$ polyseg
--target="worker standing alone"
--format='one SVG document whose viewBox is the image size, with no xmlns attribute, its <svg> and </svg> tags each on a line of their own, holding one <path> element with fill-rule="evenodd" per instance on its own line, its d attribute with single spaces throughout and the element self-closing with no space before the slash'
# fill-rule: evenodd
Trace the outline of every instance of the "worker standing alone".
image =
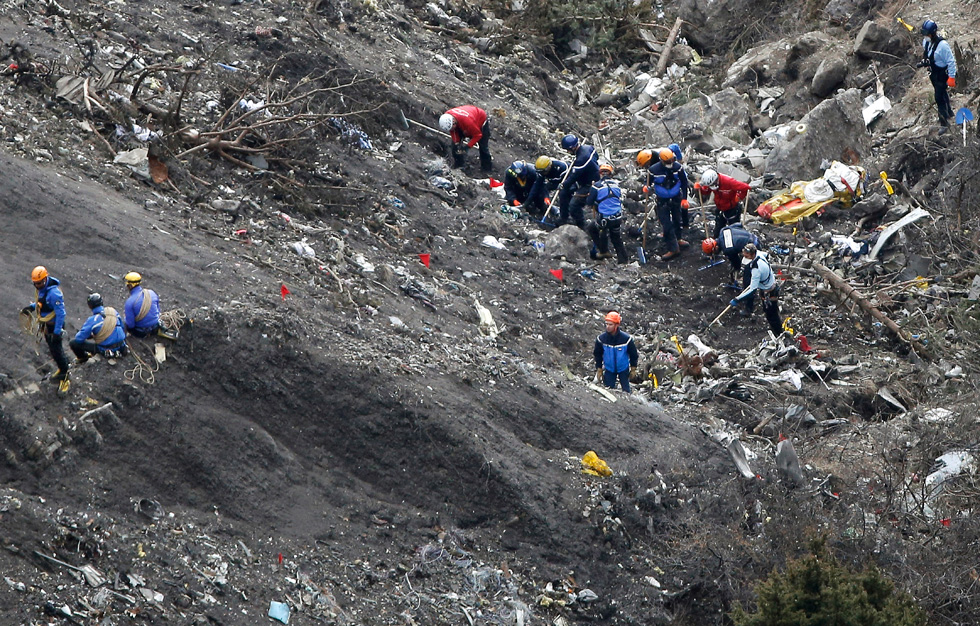
<svg viewBox="0 0 980 626">
<path fill-rule="evenodd" d="M 630 377 L 635 373 L 638 362 L 638 352 L 635 343 L 630 335 L 620 330 L 622 319 L 620 313 L 611 310 L 604 318 L 605 326 L 605 332 L 599 335 L 595 342 L 593 354 L 595 359 L 596 371 L 596 376 L 601 378 L 604 385 L 608 388 L 614 389 L 618 380 L 624 392 L 630 393 Z"/>
<path fill-rule="evenodd" d="M 59 369 L 51 376 L 51 381 L 60 383 L 68 378 L 69 363 L 64 351 L 63 342 L 65 315 L 64 297 L 60 288 L 60 281 L 50 275 L 44 266 L 37 266 L 32 271 L 31 278 L 36 290 L 35 302 L 22 309 L 22 314 L 29 315 L 36 314 L 51 355 Z"/>
<path fill-rule="evenodd" d="M 923 58 L 918 66 L 930 68 L 930 80 L 933 86 L 942 132 L 949 126 L 949 119 L 954 116 L 951 105 L 948 89 L 956 87 L 956 81 L 957 69 L 955 57 L 947 41 L 938 33 L 938 23 L 928 18 L 922 25 L 921 32 L 924 37 L 922 44 L 923 50 Z"/>
</svg>

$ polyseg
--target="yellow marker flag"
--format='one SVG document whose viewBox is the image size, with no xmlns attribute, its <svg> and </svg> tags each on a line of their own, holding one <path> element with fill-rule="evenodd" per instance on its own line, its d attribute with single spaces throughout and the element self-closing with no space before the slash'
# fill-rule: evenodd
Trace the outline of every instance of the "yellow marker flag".
<svg viewBox="0 0 980 626">
<path fill-rule="evenodd" d="M 906 22 L 900 17 L 896 17 L 897 22 L 903 26 L 910 32 L 914 31 L 914 27 Z"/>
</svg>

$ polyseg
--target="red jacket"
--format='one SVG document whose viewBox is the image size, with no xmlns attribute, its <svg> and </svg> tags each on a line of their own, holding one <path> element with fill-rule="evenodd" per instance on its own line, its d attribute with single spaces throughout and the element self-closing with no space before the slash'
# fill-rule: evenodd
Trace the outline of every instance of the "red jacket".
<svg viewBox="0 0 980 626">
<path fill-rule="evenodd" d="M 462 141 L 466 138 L 469 138 L 468 146 L 473 147 L 482 137 L 482 127 L 486 122 L 488 117 L 486 111 L 473 105 L 466 105 L 450 109 L 446 112 L 451 115 L 456 119 L 457 123 L 452 129 L 450 134 L 453 142 L 458 143 Z"/>
<path fill-rule="evenodd" d="M 719 188 L 714 191 L 716 209 L 721 212 L 725 212 L 731 210 L 739 202 L 745 199 L 750 188 L 748 184 L 743 183 L 735 179 L 725 175 L 719 174 Z M 700 192 L 700 196 L 705 201 L 710 199 L 712 192 L 710 188 L 699 185 Z"/>
</svg>

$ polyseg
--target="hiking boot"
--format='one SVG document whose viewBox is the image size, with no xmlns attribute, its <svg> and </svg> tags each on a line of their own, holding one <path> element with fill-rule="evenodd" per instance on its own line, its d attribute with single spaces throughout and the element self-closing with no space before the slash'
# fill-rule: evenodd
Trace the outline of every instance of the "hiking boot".
<svg viewBox="0 0 980 626">
<path fill-rule="evenodd" d="M 600 252 L 596 254 L 596 259 L 602 260 L 605 259 L 612 258 L 613 254 L 610 252 Z"/>
<path fill-rule="evenodd" d="M 739 311 L 739 315 L 744 318 L 750 318 L 752 315 L 752 311 L 751 311 L 743 309 Z"/>
<path fill-rule="evenodd" d="M 158 336 L 175 342 L 178 338 L 179 332 L 175 330 L 170 330 L 160 326 L 157 330 L 157 334 Z"/>
<path fill-rule="evenodd" d="M 62 370 L 59 368 L 51 377 L 51 382 L 58 383 L 62 382 L 68 378 L 68 370 Z"/>
<path fill-rule="evenodd" d="M 680 251 L 670 251 L 661 256 L 661 259 L 665 261 L 672 259 L 680 255 Z"/>
<path fill-rule="evenodd" d="M 76 363 L 79 364 L 83 364 L 89 361 L 90 357 L 89 355 L 84 355 L 80 357 L 76 357 Z"/>
<path fill-rule="evenodd" d="M 686 248 L 690 247 L 690 243 L 687 241 L 682 239 L 678 241 L 678 244 L 680 248 Z"/>
</svg>

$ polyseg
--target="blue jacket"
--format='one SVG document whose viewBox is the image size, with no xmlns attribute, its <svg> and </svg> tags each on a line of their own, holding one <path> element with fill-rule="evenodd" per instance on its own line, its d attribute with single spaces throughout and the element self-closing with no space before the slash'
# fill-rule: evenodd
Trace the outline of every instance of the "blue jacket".
<svg viewBox="0 0 980 626">
<path fill-rule="evenodd" d="M 758 246 L 760 242 L 758 237 L 754 234 L 747 231 L 739 222 L 725 227 L 721 231 L 718 241 L 719 248 L 737 270 L 741 264 L 741 253 L 743 249 L 748 243 L 752 243 Z"/>
<path fill-rule="evenodd" d="M 505 201 L 508 205 L 515 199 L 523 203 L 530 195 L 533 188 L 538 178 L 538 173 L 534 170 L 533 165 L 529 165 L 527 169 L 527 175 L 522 179 L 515 175 L 510 168 L 506 171 L 504 181 Z"/>
<path fill-rule="evenodd" d="M 92 309 L 92 314 L 85 322 L 81 328 L 74 337 L 74 341 L 81 342 L 89 340 L 89 338 L 93 338 L 102 331 L 106 318 L 104 307 L 99 306 Z M 107 349 L 115 348 L 125 343 L 125 331 L 123 327 L 122 318 L 117 314 L 115 318 L 116 322 L 114 330 L 105 340 L 98 344 L 100 351 L 104 352 Z"/>
<path fill-rule="evenodd" d="M 60 280 L 48 276 L 45 286 L 37 291 L 36 302 L 31 305 L 32 309 L 37 311 L 40 321 L 50 326 L 53 324 L 53 334 L 59 335 L 63 332 L 65 316 L 64 298 L 60 286 Z"/>
<path fill-rule="evenodd" d="M 543 200 L 547 195 L 557 189 L 563 180 L 568 167 L 566 162 L 558 160 L 552 160 L 552 164 L 547 170 L 538 172 L 530 193 L 530 198 Z"/>
<path fill-rule="evenodd" d="M 566 187 L 573 187 L 578 190 L 582 190 L 589 187 L 600 178 L 599 171 L 598 155 L 594 147 L 587 145 L 582 145 L 575 151 L 575 159 L 566 180 Z"/>
<path fill-rule="evenodd" d="M 955 77 L 957 73 L 957 69 L 955 57 L 948 43 L 944 39 L 940 38 L 934 46 L 931 38 L 928 37 L 923 39 L 922 45 L 924 58 L 939 69 L 945 69 L 949 77 Z"/>
<path fill-rule="evenodd" d="M 748 268 L 751 272 L 751 281 L 748 287 L 734 299 L 741 301 L 754 294 L 756 290 L 767 292 L 773 289 L 776 285 L 775 275 L 767 259 L 766 252 L 758 251 L 752 262 L 748 264 Z"/>
<path fill-rule="evenodd" d="M 688 180 L 685 168 L 676 161 L 668 167 L 662 161 L 658 161 L 648 169 L 648 185 L 653 185 L 655 195 L 659 198 L 670 199 L 676 198 L 687 199 L 688 193 Z"/>
<path fill-rule="evenodd" d="M 125 305 L 125 330 L 137 329 L 142 330 L 151 330 L 159 325 L 160 310 L 159 297 L 154 291 L 137 286 L 131 290 Z M 137 319 L 144 302 L 144 294 L 150 301 L 149 309 L 142 319 Z"/>
<path fill-rule="evenodd" d="M 594 183 L 586 200 L 586 206 L 596 206 L 599 214 L 604 217 L 610 217 L 621 214 L 622 209 L 621 197 L 622 193 L 617 181 L 609 177 L 605 177 Z"/>
<path fill-rule="evenodd" d="M 594 348 L 594 353 L 596 369 L 603 368 L 609 372 L 619 373 L 637 365 L 638 361 L 638 351 L 630 335 L 618 330 L 615 334 L 604 332 L 597 337 Z"/>
</svg>

